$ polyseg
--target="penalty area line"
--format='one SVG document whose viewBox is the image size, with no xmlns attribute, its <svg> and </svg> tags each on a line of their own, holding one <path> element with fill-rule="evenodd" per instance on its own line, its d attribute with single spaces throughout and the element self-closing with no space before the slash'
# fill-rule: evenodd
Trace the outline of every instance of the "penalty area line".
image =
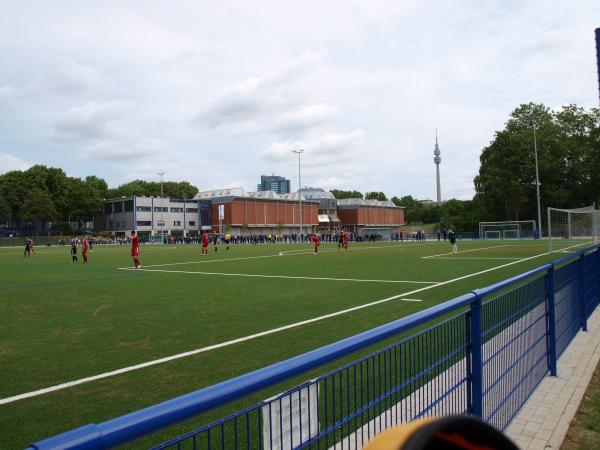
<svg viewBox="0 0 600 450">
<path fill-rule="evenodd" d="M 425 256 L 421 257 L 421 259 L 427 259 L 444 256 L 450 255 L 454 255 L 459 254 L 472 252 L 482 250 L 484 250 L 491 249 L 514 246 L 511 244 L 508 244 L 504 245 L 493 246 L 478 248 L 467 250 L 459 251 L 455 253 L 452 252 L 440 254 Z"/>
<path fill-rule="evenodd" d="M 38 396 L 94 381 L 141 369 L 225 347 L 294 328 L 338 316 L 395 300 L 401 300 L 411 295 L 441 286 L 449 284 L 486 273 L 557 252 L 555 250 L 508 263 L 481 271 L 459 277 L 432 285 L 424 287 L 354 307 L 283 326 L 269 330 L 238 338 L 217 344 L 138 364 L 92 376 L 21 394 L 0 399 L 0 405 L 8 404 L 21 400 Z M 586 244 L 577 244 L 567 248 L 579 247 Z"/>
</svg>

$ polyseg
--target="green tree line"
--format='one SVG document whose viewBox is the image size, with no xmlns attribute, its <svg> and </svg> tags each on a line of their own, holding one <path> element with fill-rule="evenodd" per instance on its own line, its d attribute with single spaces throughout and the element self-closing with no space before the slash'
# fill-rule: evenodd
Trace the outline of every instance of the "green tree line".
<svg viewBox="0 0 600 450">
<path fill-rule="evenodd" d="M 474 200 L 480 207 L 482 220 L 528 220 L 537 218 L 534 137 L 534 129 L 537 146 L 541 207 L 575 208 L 589 205 L 598 201 L 600 186 L 600 108 L 587 109 L 570 104 L 554 111 L 541 104 L 530 103 L 521 105 L 512 112 L 504 128 L 496 133 L 492 141 L 481 153 L 479 175 L 474 179 L 476 194 Z"/>
<path fill-rule="evenodd" d="M 93 216 L 101 212 L 103 199 L 134 195 L 156 196 L 160 195 L 160 183 L 137 180 L 109 189 L 105 180 L 95 176 L 88 176 L 84 179 L 68 176 L 62 169 L 36 165 L 24 171 L 11 171 L 0 175 L 0 224 L 30 222 L 37 228 L 42 222 L 67 221 L 80 223 L 91 220 Z M 193 198 L 199 190 L 188 182 L 179 182 L 165 181 L 163 185 L 163 195 L 174 198 Z"/>
</svg>

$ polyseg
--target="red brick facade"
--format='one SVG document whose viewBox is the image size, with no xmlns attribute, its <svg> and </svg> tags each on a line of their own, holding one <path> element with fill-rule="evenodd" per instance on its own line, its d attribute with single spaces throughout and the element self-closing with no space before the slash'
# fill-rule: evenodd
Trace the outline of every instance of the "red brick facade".
<svg viewBox="0 0 600 450">
<path fill-rule="evenodd" d="M 224 215 L 223 224 L 235 226 L 260 226 L 275 227 L 280 224 L 284 226 L 298 226 L 299 214 L 299 202 L 276 200 L 271 200 L 248 198 L 235 198 L 232 202 L 224 203 Z M 310 202 L 302 202 L 302 222 L 304 226 L 318 225 L 318 203 Z M 212 206 L 212 225 L 216 227 L 219 225 L 219 204 L 217 200 Z"/>
<path fill-rule="evenodd" d="M 363 226 L 382 225 L 391 226 L 398 226 L 404 224 L 404 208 L 397 208 L 374 206 L 357 206 L 356 208 L 346 209 L 338 209 L 337 213 L 340 220 L 344 226 L 350 226 L 354 225 Z"/>
</svg>

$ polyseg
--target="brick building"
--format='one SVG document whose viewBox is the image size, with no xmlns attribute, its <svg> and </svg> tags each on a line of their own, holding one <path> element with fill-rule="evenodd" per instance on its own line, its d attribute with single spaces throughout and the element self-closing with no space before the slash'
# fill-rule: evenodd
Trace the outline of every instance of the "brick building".
<svg viewBox="0 0 600 450">
<path fill-rule="evenodd" d="M 337 213 L 344 230 L 366 235 L 375 234 L 381 235 L 385 239 L 389 239 L 392 234 L 400 231 L 400 227 L 404 224 L 404 208 L 397 206 L 391 201 L 387 201 L 356 199 L 342 199 L 337 201 Z"/>
<path fill-rule="evenodd" d="M 162 236 L 194 236 L 203 231 L 230 233 L 235 235 L 258 234 L 292 234 L 300 232 L 300 204 L 298 192 L 279 195 L 272 191 L 247 192 L 242 188 L 230 188 L 199 192 L 194 199 L 186 200 L 146 197 L 133 197 L 104 200 L 103 213 L 95 217 L 94 224 L 95 231 L 121 236 L 129 236 L 131 230 L 136 230 L 148 240 Z M 399 231 L 399 227 L 404 224 L 404 208 L 396 206 L 390 201 L 382 202 L 375 200 L 352 199 L 336 200 L 331 193 L 321 189 L 305 188 L 300 191 L 302 198 L 302 233 L 330 232 L 342 229 L 365 235 L 380 235 L 384 240 Z"/>
<path fill-rule="evenodd" d="M 214 231 L 227 231 L 233 234 L 255 233 L 260 234 L 285 234 L 298 233 L 300 226 L 300 209 L 298 193 L 278 194 L 272 191 L 247 192 L 242 188 L 232 188 L 201 192 L 196 195 L 195 199 L 201 202 L 211 202 L 211 223 Z M 303 233 L 314 232 L 318 224 L 319 200 L 303 199 L 302 204 L 302 227 Z M 220 219 L 220 209 L 222 213 L 222 219 Z"/>
</svg>

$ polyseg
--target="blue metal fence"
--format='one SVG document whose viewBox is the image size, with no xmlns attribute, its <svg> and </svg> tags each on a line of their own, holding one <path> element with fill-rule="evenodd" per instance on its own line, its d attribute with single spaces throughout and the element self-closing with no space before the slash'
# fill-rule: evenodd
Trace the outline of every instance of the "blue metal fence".
<svg viewBox="0 0 600 450">
<path fill-rule="evenodd" d="M 232 449 L 358 449 L 376 433 L 393 425 L 428 415 L 475 414 L 501 429 L 505 428 L 547 373 L 556 375 L 556 361 L 580 329 L 585 329 L 587 319 L 600 302 L 600 251 L 594 246 L 501 282 L 357 335 L 270 366 L 154 406 L 96 425 L 88 425 L 39 442 L 31 447 L 39 450 L 76 448 L 99 449 L 117 446 L 200 414 L 265 388 L 276 386 L 286 380 L 395 337 L 396 341 L 316 378 L 161 444 L 155 448 Z"/>
</svg>

